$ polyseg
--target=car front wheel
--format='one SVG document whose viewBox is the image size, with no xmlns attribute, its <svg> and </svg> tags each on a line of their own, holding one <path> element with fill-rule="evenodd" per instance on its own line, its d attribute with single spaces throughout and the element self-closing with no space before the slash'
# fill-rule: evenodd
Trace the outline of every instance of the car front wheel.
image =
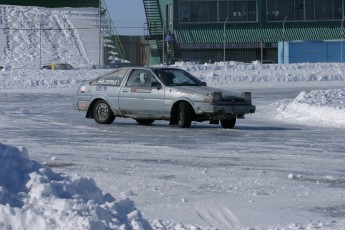
<svg viewBox="0 0 345 230">
<path fill-rule="evenodd" d="M 229 119 L 223 120 L 220 121 L 223 128 L 227 129 L 231 129 L 234 128 L 234 127 L 236 123 L 236 117 L 234 117 Z"/>
<path fill-rule="evenodd" d="M 101 100 L 96 102 L 93 108 L 93 116 L 96 122 L 100 124 L 108 124 L 112 123 L 115 119 L 115 117 L 109 105 L 103 100 Z"/>
<path fill-rule="evenodd" d="M 193 114 L 194 113 L 193 108 L 189 105 L 190 104 L 186 102 L 182 102 L 179 104 L 178 111 L 178 123 L 179 127 L 184 128 L 189 128 L 191 125 Z"/>
</svg>

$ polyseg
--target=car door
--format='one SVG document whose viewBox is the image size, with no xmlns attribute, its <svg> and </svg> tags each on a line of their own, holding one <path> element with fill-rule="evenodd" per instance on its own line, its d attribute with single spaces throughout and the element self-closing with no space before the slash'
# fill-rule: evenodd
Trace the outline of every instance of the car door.
<svg viewBox="0 0 345 230">
<path fill-rule="evenodd" d="M 120 113 L 119 106 L 119 99 L 118 101 L 120 90 L 120 86 L 124 78 L 124 77 L 128 71 L 127 69 L 117 69 L 117 70 L 103 76 L 99 78 L 92 82 L 91 83 L 94 87 L 95 95 L 99 98 L 104 98 L 110 106 L 114 112 L 116 114 Z"/>
<path fill-rule="evenodd" d="M 153 82 L 158 82 L 158 80 L 151 70 L 145 69 L 133 69 L 129 76 L 125 85 L 121 90 L 119 100 L 120 109 L 124 117 L 143 118 L 158 118 L 164 114 L 164 89 L 161 87 L 152 87 L 151 84 Z"/>
</svg>

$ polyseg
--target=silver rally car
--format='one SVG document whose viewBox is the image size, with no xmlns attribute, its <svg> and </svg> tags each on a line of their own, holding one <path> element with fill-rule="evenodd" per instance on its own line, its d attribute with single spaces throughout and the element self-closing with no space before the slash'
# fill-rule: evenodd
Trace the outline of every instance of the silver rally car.
<svg viewBox="0 0 345 230">
<path fill-rule="evenodd" d="M 192 121 L 204 122 L 209 120 L 211 124 L 221 124 L 223 128 L 234 128 L 237 118 L 243 118 L 246 113 L 254 113 L 256 108 L 252 105 L 250 92 L 243 92 L 238 95 L 230 92 L 206 86 L 206 84 L 182 69 L 163 67 L 152 67 L 148 68 L 134 67 L 123 67 L 90 81 L 84 82 L 79 86 L 74 106 L 78 111 L 86 111 L 86 118 L 95 118 L 95 121 L 101 124 L 109 124 L 113 122 L 116 117 L 132 118 L 142 125 L 150 125 L 156 120 L 166 120 L 170 122 L 170 125 L 177 125 L 182 128 L 190 128 Z"/>
</svg>

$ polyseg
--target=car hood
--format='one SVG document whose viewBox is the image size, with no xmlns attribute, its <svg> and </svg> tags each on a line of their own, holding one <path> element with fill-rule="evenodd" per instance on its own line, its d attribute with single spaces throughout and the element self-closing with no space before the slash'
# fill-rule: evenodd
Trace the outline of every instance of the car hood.
<svg viewBox="0 0 345 230">
<path fill-rule="evenodd" d="M 236 93 L 229 91 L 211 87 L 207 86 L 175 86 L 171 87 L 167 87 L 173 90 L 179 91 L 184 93 L 191 94 L 189 93 L 205 95 L 206 96 L 213 92 L 222 92 L 223 99 L 225 97 L 239 97 L 241 96 L 237 93 Z"/>
</svg>

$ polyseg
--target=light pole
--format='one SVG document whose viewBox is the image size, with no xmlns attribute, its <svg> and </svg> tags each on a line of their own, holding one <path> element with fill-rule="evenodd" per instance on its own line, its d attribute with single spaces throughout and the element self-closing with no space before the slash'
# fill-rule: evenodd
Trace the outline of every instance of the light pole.
<svg viewBox="0 0 345 230">
<path fill-rule="evenodd" d="M 43 15 L 41 15 L 40 28 L 39 34 L 40 38 L 39 42 L 40 40 L 40 64 L 39 68 L 43 67 L 42 66 L 42 29 L 43 19 Z"/>
<path fill-rule="evenodd" d="M 341 62 L 343 62 L 343 46 L 344 32 L 343 24 L 344 24 L 345 17 L 342 18 L 341 27 Z"/>
<path fill-rule="evenodd" d="M 102 5 L 101 1 L 103 0 L 99 0 L 99 65 L 98 67 L 100 70 L 101 66 L 101 48 L 102 44 L 101 40 L 102 34 L 101 28 L 102 22 Z"/>
<path fill-rule="evenodd" d="M 226 24 L 228 20 L 228 18 L 227 16 L 224 22 L 224 26 L 223 37 L 223 60 L 225 65 L 225 54 L 226 50 L 225 52 L 226 48 L 225 50 L 226 38 Z"/>
<path fill-rule="evenodd" d="M 162 37 L 163 45 L 162 50 L 163 48 L 162 53 L 162 64 L 164 65 L 165 48 L 165 23 L 164 25 L 165 19 L 162 24 Z"/>
<path fill-rule="evenodd" d="M 283 22 L 282 37 L 282 64 L 285 64 L 285 23 L 287 19 L 287 16 L 286 16 Z"/>
</svg>

